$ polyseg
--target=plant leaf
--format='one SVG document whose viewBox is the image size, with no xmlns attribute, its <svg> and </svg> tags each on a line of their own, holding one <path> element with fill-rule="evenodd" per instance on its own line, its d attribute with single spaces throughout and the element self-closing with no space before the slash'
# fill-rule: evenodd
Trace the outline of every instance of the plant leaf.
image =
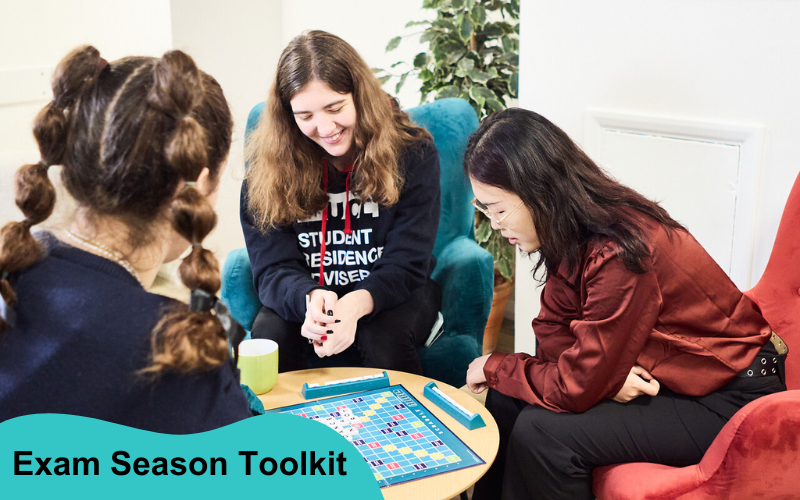
<svg viewBox="0 0 800 500">
<path fill-rule="evenodd" d="M 450 85 L 443 87 L 438 91 L 437 95 L 437 99 L 452 97 L 457 97 L 460 92 L 459 87 L 454 85 Z"/>
<path fill-rule="evenodd" d="M 456 25 L 452 21 L 445 19 L 439 19 L 432 22 L 432 26 L 437 27 L 443 28 L 445 30 L 452 32 L 456 32 Z"/>
<path fill-rule="evenodd" d="M 489 23 L 491 24 L 486 24 L 484 28 L 483 33 L 487 38 L 497 38 L 503 36 L 505 33 L 503 29 L 495 23 Z"/>
<path fill-rule="evenodd" d="M 474 82 L 484 85 L 491 79 L 491 74 L 475 69 L 473 69 L 467 72 L 467 76 Z"/>
<path fill-rule="evenodd" d="M 405 28 L 408 28 L 414 26 L 431 24 L 431 22 L 429 21 L 409 21 L 405 26 Z"/>
<path fill-rule="evenodd" d="M 485 249 L 491 253 L 496 266 L 499 262 L 500 256 L 497 250 L 497 243 L 496 239 L 492 233 Z"/>
<path fill-rule="evenodd" d="M 479 107 L 483 108 L 486 98 L 480 94 L 479 90 L 481 87 L 472 86 L 469 91 L 469 96 L 471 100 L 478 104 Z"/>
<path fill-rule="evenodd" d="M 415 57 L 413 63 L 415 68 L 422 68 L 426 66 L 428 61 L 427 56 L 428 58 L 427 53 L 423 52 L 419 52 Z"/>
<path fill-rule="evenodd" d="M 510 52 L 512 53 L 507 53 L 495 59 L 496 63 L 501 64 L 509 64 L 507 65 L 518 67 L 519 63 L 519 55 L 515 52 Z"/>
<path fill-rule="evenodd" d="M 501 39 L 504 52 L 513 52 L 514 48 L 512 40 L 510 39 L 508 35 L 504 35 Z"/>
<path fill-rule="evenodd" d="M 505 107 L 501 102 L 494 98 L 489 98 L 491 99 L 486 99 L 485 103 L 487 108 L 491 109 L 492 112 L 496 112 L 505 109 Z"/>
<path fill-rule="evenodd" d="M 507 4 L 504 6 L 504 10 L 508 13 L 511 18 L 515 20 L 519 18 L 519 5 L 515 5 L 512 1 L 511 3 Z"/>
<path fill-rule="evenodd" d="M 382 86 L 384 84 L 392 78 L 392 76 L 391 75 L 387 75 L 379 78 L 379 80 Z"/>
<path fill-rule="evenodd" d="M 399 81 L 396 86 L 395 93 L 398 94 L 406 80 L 409 73 L 406 73 L 402 74 Z"/>
<path fill-rule="evenodd" d="M 467 73 L 474 68 L 474 61 L 468 58 L 462 58 L 458 63 L 457 68 L 455 72 L 456 76 L 463 77 L 467 76 Z"/>
<path fill-rule="evenodd" d="M 402 39 L 402 37 L 398 36 L 393 38 L 392 38 L 387 45 L 385 51 L 389 52 L 397 48 L 399 45 Z"/>
<path fill-rule="evenodd" d="M 451 0 L 451 4 L 452 8 L 457 9 L 459 9 L 463 8 L 464 4 L 464 0 Z"/>
<path fill-rule="evenodd" d="M 442 33 L 441 31 L 433 28 L 428 28 L 419 38 L 420 43 L 435 41 Z"/>
<path fill-rule="evenodd" d="M 497 99 L 496 94 L 489 89 L 485 87 L 479 86 L 473 86 L 470 90 L 470 94 L 475 95 L 481 96 L 484 100 L 489 99 Z"/>
<path fill-rule="evenodd" d="M 473 25 L 470 16 L 464 16 L 459 27 L 459 36 L 465 43 L 469 41 L 473 33 Z"/>
<path fill-rule="evenodd" d="M 476 25 L 481 26 L 486 22 L 487 17 L 485 8 L 482 5 L 478 4 L 472 8 L 471 12 L 471 16 Z"/>
<path fill-rule="evenodd" d="M 476 242 L 480 244 L 484 243 L 488 240 L 492 233 L 492 229 L 490 223 L 483 215 L 481 220 L 476 228 L 475 236 L 476 238 Z"/>
<path fill-rule="evenodd" d="M 504 246 L 502 251 L 503 253 L 504 258 L 508 260 L 510 262 L 514 262 L 516 254 L 515 245 L 511 245 L 510 243 Z"/>
<path fill-rule="evenodd" d="M 513 269 L 509 261 L 505 259 L 500 259 L 497 263 L 497 267 L 501 275 L 507 279 L 511 279 L 513 275 Z"/>
<path fill-rule="evenodd" d="M 502 8 L 503 6 L 503 1 L 501 0 L 493 0 L 487 4 L 485 4 L 487 9 L 487 10 L 494 11 Z"/>
<path fill-rule="evenodd" d="M 518 72 L 513 72 L 509 80 L 510 92 L 513 97 L 517 97 L 518 95 L 519 76 Z"/>
<path fill-rule="evenodd" d="M 457 62 L 463 57 L 464 53 L 465 52 L 458 50 L 460 51 L 455 51 L 450 53 L 447 57 L 446 63 L 449 65 L 455 64 Z M 463 77 L 465 75 L 458 75 Z"/>
</svg>

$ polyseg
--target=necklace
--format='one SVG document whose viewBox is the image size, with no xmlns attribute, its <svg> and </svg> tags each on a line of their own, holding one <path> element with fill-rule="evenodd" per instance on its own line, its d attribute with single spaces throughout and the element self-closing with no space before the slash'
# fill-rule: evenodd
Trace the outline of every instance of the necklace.
<svg viewBox="0 0 800 500">
<path fill-rule="evenodd" d="M 69 230 L 65 230 L 64 233 L 71 239 L 81 245 L 92 250 L 108 259 L 113 261 L 121 266 L 133 276 L 138 281 L 140 280 L 138 272 L 133 267 L 128 260 L 127 260 L 118 252 L 101 243 L 95 241 Z"/>
</svg>

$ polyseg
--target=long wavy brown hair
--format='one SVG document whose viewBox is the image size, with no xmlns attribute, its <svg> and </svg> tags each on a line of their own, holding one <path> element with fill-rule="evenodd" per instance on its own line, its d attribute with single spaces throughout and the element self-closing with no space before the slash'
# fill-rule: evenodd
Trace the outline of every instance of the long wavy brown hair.
<svg viewBox="0 0 800 500">
<path fill-rule="evenodd" d="M 405 150 L 432 136 L 424 129 L 412 124 L 407 114 L 400 109 L 396 101 L 382 90 L 379 81 L 355 49 L 338 37 L 323 31 L 309 31 L 298 36 L 291 41 L 280 57 L 275 80 L 271 88 L 258 126 L 248 141 L 246 155 L 248 167 L 245 177 L 248 191 L 248 207 L 258 227 L 263 231 L 308 217 L 324 208 L 328 198 L 322 187 L 322 160 L 327 157 L 325 151 L 302 133 L 295 121 L 290 102 L 308 83 L 317 78 L 337 93 L 352 94 L 357 116 L 354 138 L 355 150 L 355 167 L 351 182 L 353 192 L 363 199 L 368 199 L 389 207 L 398 201 L 404 182 L 399 163 Z"/>
</svg>

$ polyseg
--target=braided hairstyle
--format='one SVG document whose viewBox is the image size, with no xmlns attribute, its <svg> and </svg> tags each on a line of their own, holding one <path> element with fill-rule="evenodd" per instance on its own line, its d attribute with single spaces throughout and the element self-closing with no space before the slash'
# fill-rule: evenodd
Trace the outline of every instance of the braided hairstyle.
<svg viewBox="0 0 800 500">
<path fill-rule="evenodd" d="M 131 57 L 107 63 L 93 46 L 77 47 L 60 62 L 53 75 L 53 99 L 37 116 L 33 130 L 43 159 L 40 163 L 23 166 L 16 174 L 16 202 L 25 216 L 25 221 L 8 223 L 0 232 L 0 272 L 4 276 L 35 263 L 44 253 L 30 233 L 30 227 L 46 219 L 52 211 L 56 193 L 46 174 L 48 165 L 62 165 L 61 178 L 68 192 L 89 216 L 108 216 L 124 222 L 129 229 L 129 245 L 135 249 L 160 237 L 152 229 L 167 220 L 175 231 L 192 244 L 192 250 L 180 265 L 180 278 L 188 288 L 214 295 L 220 288 L 219 265 L 212 253 L 201 245 L 216 223 L 216 214 L 205 196 L 193 184 L 206 166 L 212 182 L 216 182 L 231 145 L 232 117 L 219 83 L 198 69 L 192 59 L 181 51 L 169 51 L 159 58 Z M 212 369 L 228 360 L 229 353 L 223 327 L 212 311 L 192 312 L 183 303 L 166 312 L 152 333 L 152 364 L 143 371 L 154 376 L 169 371 L 181 373 Z M 5 303 L 13 305 L 17 299 L 6 278 L 0 282 Z"/>
</svg>

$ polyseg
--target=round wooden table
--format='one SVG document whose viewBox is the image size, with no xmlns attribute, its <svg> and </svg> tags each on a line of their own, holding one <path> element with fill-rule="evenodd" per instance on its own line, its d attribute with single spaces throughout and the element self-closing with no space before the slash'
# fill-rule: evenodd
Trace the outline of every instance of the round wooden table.
<svg viewBox="0 0 800 500">
<path fill-rule="evenodd" d="M 489 412 L 477 401 L 466 393 L 443 382 L 435 381 L 441 390 L 471 412 L 480 414 L 487 426 L 470 431 L 422 395 L 424 386 L 433 379 L 398 371 L 386 370 L 392 385 L 400 384 L 421 403 L 427 408 L 458 437 L 485 461 L 484 465 L 476 466 L 384 488 L 381 490 L 385 499 L 448 500 L 459 495 L 466 490 L 484 475 L 495 458 L 499 444 L 499 435 L 497 425 Z M 348 367 L 334 367 L 288 372 L 279 374 L 275 387 L 269 392 L 259 397 L 266 409 L 272 409 L 306 402 L 300 392 L 304 382 L 319 383 L 380 373 L 385 370 Z"/>
</svg>

